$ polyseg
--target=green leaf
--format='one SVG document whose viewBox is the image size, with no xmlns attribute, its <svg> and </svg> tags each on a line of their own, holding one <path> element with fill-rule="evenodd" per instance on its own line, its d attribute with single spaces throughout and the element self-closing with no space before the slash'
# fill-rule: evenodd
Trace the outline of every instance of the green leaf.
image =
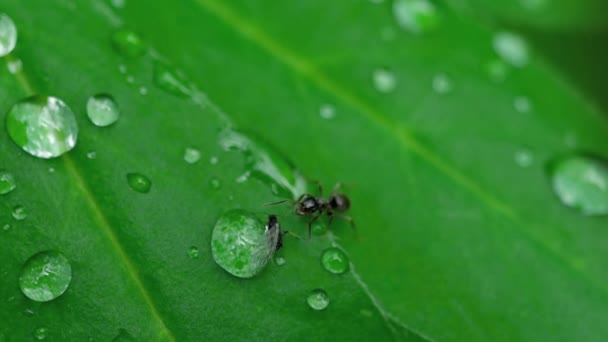
<svg viewBox="0 0 608 342">
<path fill-rule="evenodd" d="M 14 103 L 33 94 L 58 96 L 74 110 L 79 127 L 78 146 L 60 158 L 47 160 L 31 157 L 7 137 L 4 120 L 0 120 L 0 167 L 14 174 L 17 188 L 0 197 L 0 223 L 10 223 L 10 229 L 0 232 L 0 301 L 0 340 L 30 340 L 44 332 L 47 340 L 110 340 L 116 337 L 145 341 L 198 340 L 601 340 L 608 332 L 604 319 L 608 313 L 606 217 L 586 217 L 562 204 L 554 195 L 545 168 L 554 159 L 580 149 L 606 158 L 608 122 L 533 52 L 527 67 L 510 69 L 504 83 L 497 84 L 488 77 L 485 66 L 496 59 L 490 30 L 443 11 L 435 31 L 416 37 L 397 27 L 388 3 L 307 1 L 303 2 L 194 0 L 159 3 L 128 1 L 123 9 L 100 0 L 86 2 L 5 0 L 0 8 L 14 20 L 20 32 L 16 50 L 2 62 L 22 61 L 22 71 L 12 74 L 0 67 L 0 112 L 7 113 Z M 290 159 L 307 179 L 319 179 L 327 190 L 340 181 L 351 199 L 357 234 L 345 222 L 335 221 L 330 234 L 307 241 L 286 236 L 280 255 L 287 262 L 282 267 L 273 262 L 253 279 L 236 279 L 215 264 L 211 255 L 211 229 L 222 213 L 232 209 L 279 213 L 283 228 L 299 235 L 307 235 L 307 219 L 296 217 L 288 206 L 263 207 L 264 203 L 278 201 L 266 179 L 252 177 L 243 183 L 236 182 L 252 159 L 244 153 L 223 151 L 218 140 L 228 121 Z M 44 304 L 31 301 L 19 289 L 20 268 L 33 254 L 54 249 L 70 260 L 72 280 L 65 294 Z M 121 111 L 120 119 L 110 127 L 96 127 L 86 117 L 87 98 L 99 93 L 111 94 Z M 345 274 L 332 274 L 321 267 L 321 252 L 337 243 L 353 262 Z M 147 50 L 143 56 L 118 54 L 111 39 L 121 27 L 136 33 Z M 393 90 L 383 94 L 375 89 L 371 76 L 380 68 L 391 71 L 397 81 Z M 324 311 L 312 311 L 305 299 L 317 287 L 327 291 L 331 302 Z M 127 174 L 142 174 L 152 182 L 148 193 L 134 191 L 128 184 Z M 191 164 L 183 160 L 185 149 L 193 147 L 201 151 L 201 161 Z M 529 112 L 516 112 L 512 102 L 523 95 L 531 103 Z M 16 205 L 23 205 L 28 217 L 18 222 L 10 217 Z M 336 116 L 329 121 L 320 117 L 320 107 L 333 106 Z M 439 75 L 451 85 L 437 94 L 432 85 Z M 524 152 L 529 157 L 524 164 L 517 156 Z"/>
</svg>

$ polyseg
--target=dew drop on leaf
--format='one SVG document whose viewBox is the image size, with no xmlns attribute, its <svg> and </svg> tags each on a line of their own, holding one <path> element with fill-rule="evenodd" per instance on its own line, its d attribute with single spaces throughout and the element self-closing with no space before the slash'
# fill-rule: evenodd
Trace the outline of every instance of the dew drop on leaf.
<svg viewBox="0 0 608 342">
<path fill-rule="evenodd" d="M 27 217 L 27 212 L 25 208 L 21 205 L 18 205 L 14 207 L 12 213 L 12 217 L 16 220 L 20 221 L 26 219 Z"/>
<path fill-rule="evenodd" d="M 0 57 L 8 55 L 15 47 L 17 40 L 17 30 L 15 25 L 12 19 L 6 14 L 0 13 Z"/>
<path fill-rule="evenodd" d="M 57 157 L 69 151 L 76 145 L 78 134 L 78 127 L 72 110 L 61 100 L 55 97 L 33 96 L 19 102 L 12 107 L 6 117 L 6 127 L 12 140 L 25 151 L 36 157 L 47 159 Z"/>
<path fill-rule="evenodd" d="M 185 149 L 184 154 L 184 161 L 189 164 L 193 164 L 196 163 L 200 160 L 201 154 L 199 150 L 195 148 L 189 147 Z"/>
<path fill-rule="evenodd" d="M 52 300 L 58 297 L 64 293 L 70 284 L 72 277 L 71 265 L 67 259 L 60 253 L 56 251 L 45 251 L 36 254 L 28 259 L 22 268 L 19 280 L 19 286 L 24 295 L 32 300 L 40 302 L 44 302 Z"/>
<path fill-rule="evenodd" d="M 151 190 L 152 183 L 150 179 L 144 175 L 139 173 L 127 173 L 127 179 L 128 185 L 134 190 L 141 193 L 147 193 Z"/>
<path fill-rule="evenodd" d="M 220 189 L 222 185 L 221 181 L 217 178 L 213 177 L 215 178 L 210 179 L 209 184 L 211 188 L 215 190 L 219 190 Z"/>
<path fill-rule="evenodd" d="M 608 215 L 608 163 L 604 160 L 589 156 L 575 155 L 555 161 L 549 165 L 549 173 L 554 192 L 563 204 L 569 207 L 575 208 L 585 215 Z"/>
<path fill-rule="evenodd" d="M 328 120 L 335 118 L 336 114 L 335 107 L 329 104 L 322 104 L 319 110 L 319 114 L 321 118 Z"/>
<path fill-rule="evenodd" d="M 312 309 L 317 311 L 324 310 L 330 304 L 330 300 L 329 296 L 325 290 L 321 289 L 313 289 L 309 294 L 306 299 L 308 304 Z"/>
<path fill-rule="evenodd" d="M 530 150 L 526 149 L 521 149 L 517 151 L 516 151 L 514 155 L 514 159 L 516 164 L 521 167 L 524 168 L 530 167 L 533 164 L 534 160 L 534 156 Z"/>
<path fill-rule="evenodd" d="M 526 66 L 529 61 L 529 50 L 526 41 L 519 35 L 509 32 L 500 32 L 494 35 L 493 46 L 495 51 L 502 60 L 506 63 L 519 68 Z"/>
<path fill-rule="evenodd" d="M 312 224 L 311 229 L 312 234 L 316 235 L 317 236 L 321 236 L 325 234 L 328 230 L 328 227 L 326 223 L 322 222 L 319 219 Z"/>
<path fill-rule="evenodd" d="M 331 247 L 324 250 L 321 257 L 321 263 L 324 269 L 333 274 L 342 274 L 346 272 L 349 268 L 349 260 L 347 255 L 340 249 L 335 247 Z"/>
<path fill-rule="evenodd" d="M 12 60 L 8 61 L 7 66 L 8 71 L 12 74 L 16 74 L 22 71 L 22 61 L 19 59 L 15 59 L 17 60 Z"/>
<path fill-rule="evenodd" d="M 118 106 L 115 101 L 110 95 L 104 94 L 99 94 L 90 97 L 87 102 L 87 115 L 93 124 L 100 127 L 106 127 L 116 122 L 119 118 L 120 114 Z"/>
<path fill-rule="evenodd" d="M 393 5 L 393 13 L 398 25 L 408 32 L 414 34 L 422 34 L 431 31 L 437 27 L 439 23 L 439 16 L 434 5 L 429 0 L 394 0 Z"/>
<path fill-rule="evenodd" d="M 278 266 L 282 266 L 286 264 L 286 261 L 284 257 L 279 257 L 275 258 L 275 261 Z"/>
<path fill-rule="evenodd" d="M 520 113 L 527 113 L 531 111 L 532 106 L 530 101 L 527 97 L 523 96 L 517 96 L 513 101 L 513 105 L 515 110 Z"/>
<path fill-rule="evenodd" d="M 154 82 L 158 88 L 174 95 L 182 97 L 189 97 L 192 93 L 192 89 L 187 83 L 186 78 L 179 73 L 167 64 L 157 61 L 154 67 L 154 73 L 153 78 Z"/>
<path fill-rule="evenodd" d="M 243 210 L 232 210 L 223 214 L 216 223 L 213 229 L 211 241 L 211 248 L 213 258 L 217 264 L 229 273 L 240 278 L 250 278 L 261 272 L 266 265 L 268 258 L 257 259 L 260 256 L 270 255 L 272 252 L 266 242 L 265 227 L 263 223 L 253 214 Z"/>
<path fill-rule="evenodd" d="M 374 70 L 372 74 L 372 79 L 374 88 L 379 92 L 384 93 L 390 93 L 395 89 L 397 84 L 397 80 L 395 74 L 390 70 L 386 68 L 379 68 Z"/>
<path fill-rule="evenodd" d="M 9 231 L 11 227 L 11 225 L 7 223 L 2 226 L 3 231 Z"/>
<path fill-rule="evenodd" d="M 187 252 L 188 256 L 192 259 L 195 259 L 199 257 L 200 255 L 199 249 L 195 246 L 191 246 L 188 250 Z"/>
<path fill-rule="evenodd" d="M 212 156 L 209 161 L 209 162 L 211 165 L 215 165 L 218 164 L 219 160 L 219 158 L 215 156 Z"/>
<path fill-rule="evenodd" d="M 435 93 L 442 95 L 449 93 L 452 89 L 452 82 L 450 78 L 450 77 L 443 73 L 438 73 L 440 74 L 435 75 L 432 82 L 432 87 Z"/>
<path fill-rule="evenodd" d="M 96 159 L 97 155 L 98 154 L 94 151 L 89 151 L 89 153 L 88 151 L 86 155 L 87 157 L 87 158 L 91 160 Z"/>
<path fill-rule="evenodd" d="M 124 329 L 119 329 L 119 333 L 117 335 L 113 340 L 112 338 L 112 342 L 135 342 L 137 341 L 134 336 L 133 336 L 128 332 Z"/>
<path fill-rule="evenodd" d="M 130 58 L 135 58 L 145 54 L 146 48 L 143 42 L 139 36 L 135 33 L 129 30 L 125 29 L 118 29 L 112 36 L 112 42 L 114 47 L 118 53 L 125 57 Z"/>
<path fill-rule="evenodd" d="M 12 191 L 16 188 L 16 182 L 14 177 L 12 173 L 8 172 L 9 171 L 0 170 L 0 195 L 3 195 L 8 193 Z"/>
<path fill-rule="evenodd" d="M 38 340 L 44 340 L 47 336 L 47 332 L 48 332 L 47 328 L 41 327 L 39 328 L 37 328 L 34 332 L 34 337 Z"/>
</svg>

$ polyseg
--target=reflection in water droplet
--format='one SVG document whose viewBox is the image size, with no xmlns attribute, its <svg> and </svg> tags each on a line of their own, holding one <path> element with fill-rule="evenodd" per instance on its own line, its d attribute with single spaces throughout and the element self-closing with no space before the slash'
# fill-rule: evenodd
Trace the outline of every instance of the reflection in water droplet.
<svg viewBox="0 0 608 342">
<path fill-rule="evenodd" d="M 510 32 L 499 32 L 494 37 L 493 44 L 495 52 L 500 56 L 503 61 L 515 67 L 523 67 L 527 65 L 529 61 L 529 53 L 526 41 L 520 36 Z"/>
<path fill-rule="evenodd" d="M 16 188 L 16 182 L 14 176 L 10 173 L 8 171 L 0 170 L 0 195 L 3 195 L 8 193 L 12 191 Z"/>
<path fill-rule="evenodd" d="M 191 96 L 192 92 L 191 88 L 187 83 L 186 78 L 168 65 L 164 63 L 157 61 L 154 68 L 154 76 L 153 76 L 155 84 L 161 89 L 170 93 L 177 96 L 183 97 L 187 97 Z"/>
<path fill-rule="evenodd" d="M 6 56 L 8 54 L 14 49 L 17 41 L 17 30 L 15 25 L 11 18 L 7 14 L 0 13 L 0 57 Z"/>
<path fill-rule="evenodd" d="M 433 4 L 427 0 L 395 0 L 393 3 L 393 13 L 399 26 L 400 26 L 407 31 L 414 34 L 420 34 L 428 32 L 436 28 L 439 23 L 439 16 Z"/>
<path fill-rule="evenodd" d="M 329 297 L 326 291 L 322 289 L 315 289 L 307 296 L 306 300 L 308 304 L 312 309 L 317 311 L 324 310 L 329 305 L 330 301 Z"/>
<path fill-rule="evenodd" d="M 451 79 L 445 74 L 441 73 L 436 75 L 433 79 L 432 86 L 435 93 L 442 95 L 451 92 L 452 88 L 452 84 Z"/>
<path fill-rule="evenodd" d="M 140 56 L 145 53 L 146 48 L 143 42 L 137 34 L 129 30 L 124 29 L 120 29 L 113 34 L 112 38 L 112 42 L 114 47 L 117 51 L 119 53 L 125 57 L 131 58 L 135 58 Z"/>
<path fill-rule="evenodd" d="M 195 246 L 191 246 L 188 250 L 188 255 L 191 259 L 195 259 L 199 257 L 200 255 L 199 249 Z"/>
<path fill-rule="evenodd" d="M 56 97 L 33 96 L 19 102 L 12 107 L 6 117 L 6 125 L 9 135 L 15 143 L 27 152 L 34 156 L 47 159 L 59 156 L 69 151 L 76 145 L 78 133 L 78 127 L 72 110 L 62 101 Z"/>
<path fill-rule="evenodd" d="M 18 205 L 13 208 L 12 215 L 14 219 L 19 221 L 23 220 L 27 218 L 27 212 L 23 206 L 22 205 Z"/>
<path fill-rule="evenodd" d="M 346 272 L 349 268 L 349 260 L 347 256 L 341 249 L 335 247 L 331 247 L 326 249 L 323 253 L 321 257 L 321 264 L 323 265 L 324 269 L 333 274 L 342 274 Z"/>
<path fill-rule="evenodd" d="M 87 114 L 92 123 L 100 127 L 105 127 L 110 125 L 114 123 L 118 120 L 120 114 L 119 111 L 118 106 L 114 100 L 110 95 L 104 94 L 98 94 L 89 98 L 87 104 Z"/>
<path fill-rule="evenodd" d="M 226 150 L 236 150 L 242 152 L 245 158 L 245 171 L 250 172 L 251 176 L 259 179 L 272 187 L 272 184 L 276 184 L 280 196 L 295 198 L 306 192 L 307 184 L 305 180 L 302 176 L 288 160 L 267 144 L 257 139 L 252 139 L 237 131 L 226 129 L 220 133 L 219 140 L 220 145 Z"/>
<path fill-rule="evenodd" d="M 210 185 L 212 189 L 217 190 L 221 188 L 221 181 L 217 178 L 213 177 L 209 182 Z"/>
<path fill-rule="evenodd" d="M 211 248 L 213 257 L 216 263 L 229 273 L 240 278 L 250 278 L 256 275 L 265 267 L 268 260 L 265 256 L 269 256 L 272 252 L 266 241 L 265 230 L 264 224 L 253 214 L 242 210 L 232 210 L 223 214 L 216 223 L 213 229 L 211 241 Z"/>
<path fill-rule="evenodd" d="M 44 340 L 47 336 L 47 329 L 43 327 L 39 327 L 41 328 L 36 329 L 34 333 L 34 337 L 38 340 Z"/>
<path fill-rule="evenodd" d="M 551 180 L 555 193 L 564 205 L 577 209 L 582 213 L 586 215 L 608 215 L 608 164 L 605 160 L 601 160 L 590 156 L 572 156 L 570 157 L 561 159 L 552 163 L 549 168 Z"/>
<path fill-rule="evenodd" d="M 286 261 L 284 257 L 277 257 L 276 256 L 275 261 L 278 266 L 282 266 L 286 264 Z"/>
<path fill-rule="evenodd" d="M 534 160 L 534 156 L 533 156 L 532 152 L 526 149 L 522 149 L 515 152 L 514 159 L 517 165 L 523 168 L 525 168 L 529 167 L 533 164 Z"/>
<path fill-rule="evenodd" d="M 329 120 L 335 118 L 336 112 L 335 113 L 335 109 L 332 105 L 328 104 L 322 104 L 320 108 L 319 113 L 321 117 L 321 118 Z"/>
<path fill-rule="evenodd" d="M 22 61 L 19 59 L 15 59 L 17 60 L 12 60 L 8 61 L 7 66 L 8 71 L 12 74 L 16 74 L 22 71 Z"/>
<path fill-rule="evenodd" d="M 378 91 L 382 93 L 388 93 L 393 91 L 396 87 L 397 82 L 396 77 L 393 72 L 385 68 L 380 68 L 373 71 L 372 77 L 374 88 Z"/>
<path fill-rule="evenodd" d="M 201 156 L 200 151 L 197 149 L 190 147 L 189 147 L 185 149 L 184 156 L 184 161 L 189 164 L 193 164 L 199 161 Z"/>
<path fill-rule="evenodd" d="M 127 180 L 130 187 L 134 190 L 141 193 L 147 193 L 151 190 L 152 183 L 149 178 L 148 178 L 142 174 L 138 173 L 127 173 Z"/>
<path fill-rule="evenodd" d="M 27 260 L 22 269 L 19 279 L 19 285 L 23 294 L 34 301 L 43 302 L 52 300 L 60 296 L 67 290 L 72 278 L 71 266 L 69 262 L 61 253 L 54 251 L 47 251 L 36 254 Z"/>
<path fill-rule="evenodd" d="M 514 99 L 513 104 L 514 107 L 517 112 L 522 113 L 527 113 L 531 111 L 531 106 L 532 108 L 530 101 L 527 97 L 521 96 L 519 96 Z"/>
</svg>

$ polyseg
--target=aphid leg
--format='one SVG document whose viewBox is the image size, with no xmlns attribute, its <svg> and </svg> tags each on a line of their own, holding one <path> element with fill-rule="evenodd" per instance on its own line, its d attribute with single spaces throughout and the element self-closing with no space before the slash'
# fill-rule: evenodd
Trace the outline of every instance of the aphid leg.
<svg viewBox="0 0 608 342">
<path fill-rule="evenodd" d="M 289 235 L 290 235 L 300 240 L 305 240 L 304 238 L 299 235 L 289 231 L 283 231 L 282 234 L 283 236 L 288 234 Z"/>
</svg>

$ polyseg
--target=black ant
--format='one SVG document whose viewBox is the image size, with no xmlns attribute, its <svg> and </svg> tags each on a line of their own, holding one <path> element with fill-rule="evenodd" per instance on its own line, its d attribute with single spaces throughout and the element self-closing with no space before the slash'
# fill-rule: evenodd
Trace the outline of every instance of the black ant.
<svg viewBox="0 0 608 342">
<path fill-rule="evenodd" d="M 353 219 L 349 216 L 339 214 L 350 209 L 350 199 L 345 195 L 336 191 L 341 187 L 341 183 L 337 183 L 328 199 L 323 199 L 323 189 L 320 183 L 317 182 L 319 193 L 319 197 L 316 197 L 309 194 L 303 194 L 295 201 L 289 199 L 277 202 L 266 204 L 266 206 L 275 205 L 287 202 L 292 202 L 295 206 L 295 213 L 300 216 L 307 216 L 311 217 L 308 223 L 309 225 L 308 229 L 309 241 L 311 237 L 312 224 L 321 216 L 325 214 L 329 217 L 328 225 L 331 225 L 335 217 L 341 218 L 349 222 L 356 234 L 356 226 Z"/>
</svg>

